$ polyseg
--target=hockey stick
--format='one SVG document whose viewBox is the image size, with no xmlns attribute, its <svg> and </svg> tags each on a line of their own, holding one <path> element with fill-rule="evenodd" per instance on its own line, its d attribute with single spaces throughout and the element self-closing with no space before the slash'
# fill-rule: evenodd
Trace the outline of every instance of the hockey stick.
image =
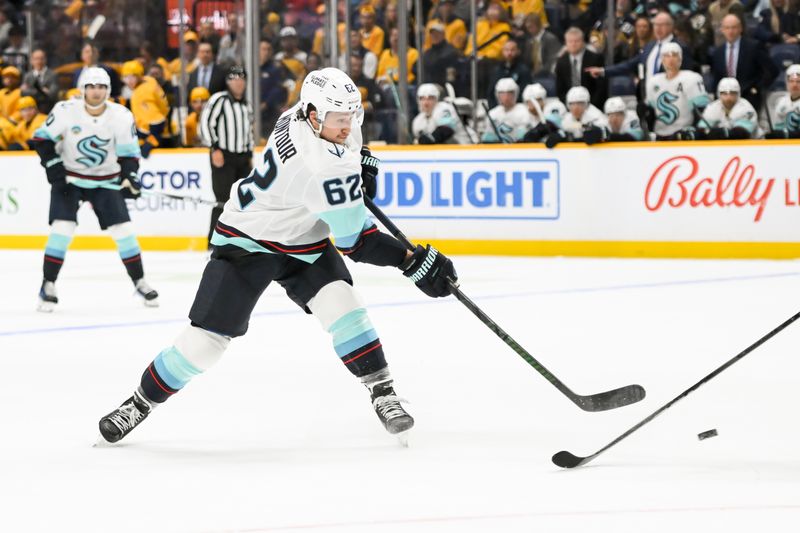
<svg viewBox="0 0 800 533">
<path fill-rule="evenodd" d="M 488 316 L 461 291 L 457 282 L 449 280 L 449 286 L 452 294 L 482 322 L 520 356 L 524 360 L 568 398 L 584 411 L 595 412 L 618 408 L 640 401 L 645 397 L 645 389 L 639 385 L 631 385 L 605 392 L 586 396 L 576 394 L 548 370 Z M 365 196 L 364 201 L 366 206 L 373 214 L 389 231 L 396 238 L 410 251 L 416 248 L 399 229 L 374 203 L 371 199 Z"/>
<path fill-rule="evenodd" d="M 591 461 L 601 454 L 627 437 L 665 411 L 670 407 L 750 353 L 800 318 L 800 311 L 780 325 L 719 367 L 650 415 L 605 446 L 593 454 L 585 457 L 578 457 L 567 451 L 561 451 L 552 456 L 553 463 L 562 468 L 575 468 Z"/>
<path fill-rule="evenodd" d="M 490 115 L 490 111 L 487 104 L 484 102 L 481 103 L 486 113 L 486 116 L 490 123 L 496 135 L 501 143 L 506 144 L 508 143 L 507 139 L 501 135 L 497 125 L 494 121 Z"/>
<path fill-rule="evenodd" d="M 220 202 L 213 200 L 209 200 L 198 197 L 194 197 L 178 195 L 157 191 L 143 190 L 140 190 L 140 194 L 144 196 L 161 197 L 177 200 L 187 201 L 195 204 L 204 205 L 221 208 L 224 206 L 224 202 Z M 122 186 L 118 184 L 104 184 L 100 187 L 112 190 L 123 190 Z"/>
</svg>

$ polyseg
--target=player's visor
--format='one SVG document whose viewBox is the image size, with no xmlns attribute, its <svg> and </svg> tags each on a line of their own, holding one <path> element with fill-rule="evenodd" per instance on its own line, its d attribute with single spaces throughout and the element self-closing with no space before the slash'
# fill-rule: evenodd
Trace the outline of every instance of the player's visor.
<svg viewBox="0 0 800 533">
<path fill-rule="evenodd" d="M 104 84 L 93 84 L 89 83 L 84 85 L 85 89 L 94 88 L 108 89 L 108 86 Z"/>
<path fill-rule="evenodd" d="M 363 111 L 361 110 L 351 112 L 338 112 L 332 111 L 325 114 L 323 125 L 324 127 L 336 129 L 352 128 L 354 119 L 359 120 L 358 124 L 361 124 L 360 119 L 363 119 Z"/>
</svg>

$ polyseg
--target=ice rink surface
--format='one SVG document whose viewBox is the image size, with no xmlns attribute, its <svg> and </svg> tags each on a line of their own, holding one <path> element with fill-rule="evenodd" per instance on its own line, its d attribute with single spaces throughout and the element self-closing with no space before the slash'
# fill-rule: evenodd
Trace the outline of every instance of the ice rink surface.
<svg viewBox="0 0 800 533">
<path fill-rule="evenodd" d="M 69 252 L 58 286 L 61 303 L 52 316 L 34 312 L 41 274 L 41 253 L 2 251 L 0 438 L 0 531 L 7 532 L 412 532 L 790 532 L 800 528 L 800 422 L 797 392 L 800 388 L 800 323 L 792 326 L 589 465 L 572 471 L 560 471 L 549 459 L 559 449 L 588 456 L 794 314 L 800 307 L 800 262 L 547 259 L 456 257 L 463 291 L 574 391 L 586 395 L 637 382 L 645 387 L 649 396 L 638 404 L 606 413 L 585 413 L 573 405 L 454 299 L 430 301 L 395 270 L 349 263 L 383 343 L 400 394 L 417 420 L 407 450 L 381 428 L 365 391 L 336 358 L 327 335 L 314 318 L 303 314 L 273 285 L 258 305 L 247 335 L 233 342 L 221 362 L 162 406 L 118 446 L 94 448 L 98 419 L 130 395 L 145 367 L 182 330 L 206 257 L 198 253 L 144 253 L 149 282 L 161 293 L 161 308 L 147 310 L 136 298 L 115 252 Z M 714 428 L 720 436 L 698 442 L 697 433 Z"/>
</svg>

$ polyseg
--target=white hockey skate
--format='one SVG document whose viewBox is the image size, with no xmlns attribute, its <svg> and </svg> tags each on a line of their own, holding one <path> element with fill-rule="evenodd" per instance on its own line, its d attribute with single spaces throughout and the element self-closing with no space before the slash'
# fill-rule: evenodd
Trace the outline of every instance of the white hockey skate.
<svg viewBox="0 0 800 533">
<path fill-rule="evenodd" d="M 43 280 L 38 297 L 38 302 L 37 311 L 42 312 L 49 313 L 53 312 L 58 302 L 58 299 L 54 282 Z"/>
<path fill-rule="evenodd" d="M 148 285 L 143 277 L 135 282 L 136 293 L 143 298 L 144 304 L 147 307 L 158 307 L 159 305 L 158 297 L 159 297 L 158 293 Z"/>
</svg>

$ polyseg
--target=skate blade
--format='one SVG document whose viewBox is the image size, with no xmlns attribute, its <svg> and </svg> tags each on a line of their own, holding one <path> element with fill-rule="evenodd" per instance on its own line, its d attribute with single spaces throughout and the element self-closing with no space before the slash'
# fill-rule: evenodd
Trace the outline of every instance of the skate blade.
<svg viewBox="0 0 800 533">
<path fill-rule="evenodd" d="M 151 300 L 144 300 L 144 303 L 145 307 L 155 308 L 159 307 L 159 303 L 158 299 L 155 299 Z"/>
<path fill-rule="evenodd" d="M 113 443 L 110 443 L 103 438 L 102 435 L 98 434 L 97 437 L 96 442 L 91 446 L 94 448 L 106 448 L 113 447 Z"/>
<path fill-rule="evenodd" d="M 398 442 L 402 447 L 407 448 L 409 447 L 409 434 L 410 430 L 408 430 L 395 434 L 396 439 L 397 438 Z"/>
<path fill-rule="evenodd" d="M 56 304 L 52 302 L 49 302 L 40 300 L 37 306 L 37 311 L 44 313 L 51 313 L 55 310 Z"/>
</svg>

